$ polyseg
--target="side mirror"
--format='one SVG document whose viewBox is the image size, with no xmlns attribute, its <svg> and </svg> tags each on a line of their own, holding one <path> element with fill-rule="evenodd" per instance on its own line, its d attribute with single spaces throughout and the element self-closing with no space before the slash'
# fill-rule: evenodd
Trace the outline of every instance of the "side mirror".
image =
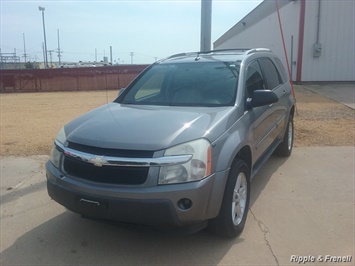
<svg viewBox="0 0 355 266">
<path fill-rule="evenodd" d="M 253 92 L 253 96 L 247 100 L 247 108 L 250 109 L 257 107 L 268 105 L 278 102 L 278 96 L 273 92 L 269 90 L 256 90 Z"/>
</svg>

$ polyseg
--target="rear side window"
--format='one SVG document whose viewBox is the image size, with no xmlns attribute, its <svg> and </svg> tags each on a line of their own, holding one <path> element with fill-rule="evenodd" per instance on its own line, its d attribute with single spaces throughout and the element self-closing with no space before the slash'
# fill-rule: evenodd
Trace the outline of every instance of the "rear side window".
<svg viewBox="0 0 355 266">
<path fill-rule="evenodd" d="M 274 57 L 275 63 L 276 66 L 281 76 L 282 82 L 285 83 L 288 81 L 288 77 L 289 78 L 287 73 L 286 72 L 285 68 L 282 63 L 280 59 L 276 57 Z"/>
<path fill-rule="evenodd" d="M 280 76 L 275 66 L 271 60 L 267 58 L 258 59 L 260 64 L 266 80 L 267 88 L 270 90 L 272 90 L 278 86 L 282 83 L 281 80 Z"/>
</svg>

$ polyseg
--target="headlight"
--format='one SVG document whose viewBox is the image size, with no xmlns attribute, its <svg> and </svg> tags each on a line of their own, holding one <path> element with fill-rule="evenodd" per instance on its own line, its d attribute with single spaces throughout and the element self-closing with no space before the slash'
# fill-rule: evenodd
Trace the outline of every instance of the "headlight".
<svg viewBox="0 0 355 266">
<path fill-rule="evenodd" d="M 50 159 L 54 166 L 55 165 L 58 169 L 60 168 L 60 164 L 61 152 L 57 149 L 55 144 L 53 144 L 50 156 Z"/>
<path fill-rule="evenodd" d="M 64 144 L 66 140 L 66 134 L 64 128 L 64 126 L 59 132 L 56 137 L 56 140 L 61 143 Z"/>
<path fill-rule="evenodd" d="M 62 154 L 57 148 L 55 144 L 53 144 L 51 152 L 50 157 L 51 162 L 58 168 L 60 167 L 60 162 L 61 154 Z M 60 142 L 60 143 L 64 144 L 66 140 L 66 136 L 64 128 L 62 128 L 59 132 L 56 137 L 56 141 Z"/>
<path fill-rule="evenodd" d="M 166 150 L 163 156 L 186 155 L 192 155 L 192 159 L 188 162 L 184 164 L 169 166 L 165 166 L 161 167 L 160 171 L 158 184 L 164 184 L 179 183 L 190 182 L 200 180 L 210 175 L 211 173 L 211 146 L 209 142 L 205 139 L 200 139 L 193 141 L 175 146 Z"/>
</svg>

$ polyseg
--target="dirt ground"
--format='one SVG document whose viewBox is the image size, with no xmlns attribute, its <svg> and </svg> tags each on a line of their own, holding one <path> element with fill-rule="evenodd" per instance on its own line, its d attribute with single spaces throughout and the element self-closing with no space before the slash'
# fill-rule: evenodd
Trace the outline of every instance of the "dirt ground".
<svg viewBox="0 0 355 266">
<path fill-rule="evenodd" d="M 66 92 L 44 93 L 22 93 L 0 94 L 0 156 L 20 156 L 49 154 L 54 138 L 63 125 L 82 114 L 113 100 L 117 94 L 117 91 L 96 91 L 92 92 Z M 295 146 L 355 146 L 355 111 L 341 104 L 307 90 L 301 86 L 296 86 L 297 112 L 295 116 Z"/>
</svg>

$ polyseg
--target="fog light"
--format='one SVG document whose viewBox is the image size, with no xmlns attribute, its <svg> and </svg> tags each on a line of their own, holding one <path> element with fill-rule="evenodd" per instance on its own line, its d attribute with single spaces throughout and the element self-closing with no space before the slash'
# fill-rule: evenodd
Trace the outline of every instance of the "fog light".
<svg viewBox="0 0 355 266">
<path fill-rule="evenodd" d="M 192 206 L 192 201 L 190 199 L 184 198 L 182 200 L 181 198 L 178 202 L 178 207 L 183 210 L 187 210 L 191 208 Z"/>
</svg>

